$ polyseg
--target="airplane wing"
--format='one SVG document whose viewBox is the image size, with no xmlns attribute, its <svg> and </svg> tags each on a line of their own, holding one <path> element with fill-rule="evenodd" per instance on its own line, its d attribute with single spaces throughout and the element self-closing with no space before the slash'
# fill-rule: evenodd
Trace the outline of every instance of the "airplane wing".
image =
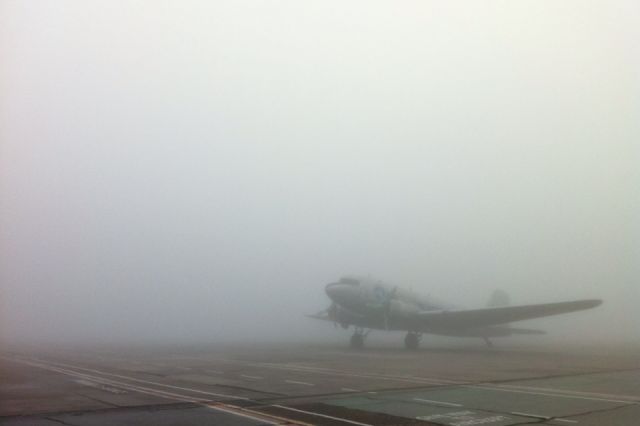
<svg viewBox="0 0 640 426">
<path fill-rule="evenodd" d="M 518 321 L 561 314 L 593 308 L 601 304 L 602 300 L 581 300 L 567 302 L 543 304 L 464 310 L 432 311 L 424 311 L 416 314 L 420 323 L 439 328 L 452 328 L 461 329 L 503 324 Z"/>
</svg>

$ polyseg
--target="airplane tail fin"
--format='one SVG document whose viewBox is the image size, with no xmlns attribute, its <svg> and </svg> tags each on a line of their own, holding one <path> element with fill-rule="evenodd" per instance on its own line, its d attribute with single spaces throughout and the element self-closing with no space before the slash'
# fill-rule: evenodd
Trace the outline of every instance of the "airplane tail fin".
<svg viewBox="0 0 640 426">
<path fill-rule="evenodd" d="M 491 308 L 492 307 L 505 307 L 510 305 L 510 297 L 506 291 L 498 289 L 493 292 L 488 302 L 487 307 Z"/>
</svg>

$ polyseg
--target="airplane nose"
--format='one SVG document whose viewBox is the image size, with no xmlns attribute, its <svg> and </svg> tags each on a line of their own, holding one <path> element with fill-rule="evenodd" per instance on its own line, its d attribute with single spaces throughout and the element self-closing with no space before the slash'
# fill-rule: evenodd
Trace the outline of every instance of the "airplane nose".
<svg viewBox="0 0 640 426">
<path fill-rule="evenodd" d="M 344 303 L 350 301 L 352 298 L 353 289 L 349 286 L 341 283 L 331 283 L 326 285 L 325 291 L 329 298 L 338 303 Z"/>
<path fill-rule="evenodd" d="M 340 292 L 338 288 L 341 285 L 338 283 L 330 283 L 325 286 L 325 292 L 330 299 L 335 300 L 336 297 L 338 297 L 338 293 Z"/>
</svg>

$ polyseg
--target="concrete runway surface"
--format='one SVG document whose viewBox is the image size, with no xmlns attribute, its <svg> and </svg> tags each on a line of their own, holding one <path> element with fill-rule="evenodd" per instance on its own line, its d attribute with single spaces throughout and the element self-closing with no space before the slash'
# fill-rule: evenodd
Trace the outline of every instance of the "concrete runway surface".
<svg viewBox="0 0 640 426">
<path fill-rule="evenodd" d="M 433 424 L 454 426 L 542 424 L 547 425 L 640 425 L 640 347 L 610 346 L 527 346 L 502 343 L 490 349 L 477 345 L 431 348 L 411 352 L 395 347 L 381 347 L 355 351 L 333 344 L 255 344 L 188 347 L 105 347 L 53 349 L 16 348 L 0 353 L 0 425 L 128 425 L 396 425 Z"/>
</svg>

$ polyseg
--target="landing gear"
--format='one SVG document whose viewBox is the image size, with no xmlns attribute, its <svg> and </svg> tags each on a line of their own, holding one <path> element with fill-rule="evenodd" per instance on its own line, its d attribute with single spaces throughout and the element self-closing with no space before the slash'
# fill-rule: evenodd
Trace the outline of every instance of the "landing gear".
<svg viewBox="0 0 640 426">
<path fill-rule="evenodd" d="M 364 340 L 368 333 L 368 332 L 365 333 L 362 329 L 356 328 L 356 329 L 350 340 L 350 344 L 351 348 L 361 350 L 364 346 Z"/>
<path fill-rule="evenodd" d="M 419 348 L 419 344 L 421 336 L 419 333 L 410 332 L 406 334 L 405 341 L 405 345 L 406 349 L 411 350 L 416 350 Z"/>
</svg>

